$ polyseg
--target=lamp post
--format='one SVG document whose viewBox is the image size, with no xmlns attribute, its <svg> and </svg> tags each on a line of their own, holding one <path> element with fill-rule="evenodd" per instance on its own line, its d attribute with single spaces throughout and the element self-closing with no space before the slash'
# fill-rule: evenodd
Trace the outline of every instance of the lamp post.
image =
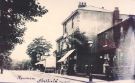
<svg viewBox="0 0 135 83">
<path fill-rule="evenodd" d="M 89 82 L 92 82 L 92 69 L 93 71 L 92 66 L 93 68 L 91 61 L 89 64 L 89 69 L 88 67 L 89 71 Z M 93 44 L 93 41 L 89 40 L 91 41 L 88 41 L 88 42 L 90 49 L 90 54 L 92 54 L 92 52 L 91 48 Z"/>
</svg>

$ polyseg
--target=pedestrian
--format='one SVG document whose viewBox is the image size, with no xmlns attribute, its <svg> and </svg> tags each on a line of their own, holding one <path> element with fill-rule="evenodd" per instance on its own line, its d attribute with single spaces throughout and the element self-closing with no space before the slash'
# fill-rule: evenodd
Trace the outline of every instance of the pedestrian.
<svg viewBox="0 0 135 83">
<path fill-rule="evenodd" d="M 106 76 L 107 80 L 112 80 L 113 79 L 112 76 L 113 78 L 112 74 L 112 70 L 110 66 L 106 66 Z"/>
<path fill-rule="evenodd" d="M 0 66 L 1 74 L 3 74 L 3 70 L 4 62 L 4 56 L 2 55 L 0 55 Z"/>
<path fill-rule="evenodd" d="M 85 67 L 86 75 L 89 76 L 89 69 L 88 65 L 85 65 Z"/>
<path fill-rule="evenodd" d="M 92 73 L 93 69 L 93 65 L 91 64 L 89 67 L 89 82 L 92 82 L 92 77 L 93 79 Z"/>
<path fill-rule="evenodd" d="M 73 67 L 74 71 L 74 75 L 75 75 L 77 70 L 76 69 L 77 67 L 75 63 L 74 65 L 74 69 Z"/>
<path fill-rule="evenodd" d="M 103 73 L 106 74 L 107 66 L 108 68 L 109 64 L 108 60 L 105 60 L 104 64 L 103 65 Z"/>
<path fill-rule="evenodd" d="M 64 66 L 62 64 L 61 69 L 61 73 L 63 76 L 64 72 Z"/>
</svg>

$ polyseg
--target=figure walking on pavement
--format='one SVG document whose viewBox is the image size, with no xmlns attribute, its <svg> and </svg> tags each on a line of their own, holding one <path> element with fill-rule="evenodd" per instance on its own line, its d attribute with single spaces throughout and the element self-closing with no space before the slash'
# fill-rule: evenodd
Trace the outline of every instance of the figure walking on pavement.
<svg viewBox="0 0 135 83">
<path fill-rule="evenodd" d="M 61 75 L 64 75 L 64 66 L 62 64 L 61 69 Z"/>
<path fill-rule="evenodd" d="M 0 70 L 1 74 L 3 74 L 3 70 L 4 62 L 4 57 L 1 53 L 0 56 L 0 68 L 1 72 Z"/>
<path fill-rule="evenodd" d="M 93 69 L 93 65 L 91 63 L 89 66 L 89 82 L 92 82 L 93 76 L 92 77 Z"/>
</svg>

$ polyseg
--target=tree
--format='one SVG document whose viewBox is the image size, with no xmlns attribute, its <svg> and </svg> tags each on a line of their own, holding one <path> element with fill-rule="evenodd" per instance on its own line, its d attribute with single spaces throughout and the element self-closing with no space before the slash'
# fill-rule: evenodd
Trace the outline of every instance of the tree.
<svg viewBox="0 0 135 83">
<path fill-rule="evenodd" d="M 22 37 L 26 28 L 25 27 L 25 22 L 28 21 L 38 21 L 33 17 L 40 16 L 41 16 L 47 12 L 47 10 L 43 7 L 41 7 L 39 3 L 34 0 L 0 0 L 0 53 L 2 56 L 0 58 L 3 57 L 3 55 L 1 54 L 4 54 L 8 52 L 11 53 L 14 47 L 17 43 L 21 44 L 23 41 L 23 37 Z M 9 56 L 8 55 L 4 55 L 5 58 L 5 56 Z M 2 63 L 3 66 L 3 63 L 4 62 L 1 62 L 0 63 Z M 1 66 L 2 69 L 4 67 L 2 66 Z"/>
<path fill-rule="evenodd" d="M 83 61 L 83 62 L 82 64 L 85 64 L 86 60 L 89 59 L 89 57 L 87 57 L 89 51 L 88 48 L 89 50 L 88 43 L 88 38 L 89 37 L 85 36 L 85 33 L 80 31 L 78 28 L 77 30 L 73 32 L 69 37 L 68 35 L 68 43 L 72 46 L 70 47 L 76 50 L 77 58 L 78 60 L 82 61 Z M 68 65 L 67 74 L 71 75 L 75 73 L 74 69 L 76 60 L 73 58 L 74 59 L 70 59 L 68 63 Z M 76 66 L 77 70 L 78 71 L 80 71 L 78 72 L 82 71 L 83 68 L 84 70 L 83 66 L 79 66 L 81 65 L 77 66 L 79 65 Z M 84 60 L 85 60 L 84 62 L 83 59 Z"/>
<path fill-rule="evenodd" d="M 88 40 L 88 38 L 84 35 L 85 34 L 79 31 L 81 30 L 77 30 L 73 33 L 72 33 L 68 39 L 69 39 L 69 43 L 70 43 L 72 47 L 73 45 L 75 49 L 82 48 L 83 47 L 87 44 Z"/>
<path fill-rule="evenodd" d="M 34 65 L 37 61 L 38 56 L 36 55 L 39 55 L 39 57 L 45 54 L 46 53 L 48 53 L 52 47 L 53 46 L 49 43 L 51 42 L 45 41 L 47 40 L 42 37 L 38 37 L 40 38 L 35 38 L 28 46 L 26 53 L 30 56 L 31 60 L 31 63 L 33 67 Z"/>
<path fill-rule="evenodd" d="M 6 69 L 11 69 L 12 64 L 12 60 L 9 56 L 5 56 L 4 64 L 5 62 L 4 67 Z"/>
<path fill-rule="evenodd" d="M 34 0 L 0 0 L 0 14 L 1 12 L 0 17 L 0 53 L 3 53 L 11 51 L 17 43 L 20 43 L 20 45 L 23 41 L 23 37 L 22 37 L 26 28 L 25 27 L 25 22 L 28 21 L 38 21 L 33 17 L 40 16 L 41 16 L 47 12 L 47 8 L 46 10 L 43 6 L 42 8 L 39 3 Z"/>
<path fill-rule="evenodd" d="M 30 61 L 31 60 L 27 60 L 22 62 L 23 66 L 23 70 L 27 70 L 30 69 L 31 66 Z"/>
<path fill-rule="evenodd" d="M 26 70 L 30 69 L 31 63 L 30 65 L 30 60 L 22 60 L 24 61 L 19 61 L 18 63 L 18 61 L 13 63 L 13 65 L 12 65 L 14 69 Z"/>
</svg>

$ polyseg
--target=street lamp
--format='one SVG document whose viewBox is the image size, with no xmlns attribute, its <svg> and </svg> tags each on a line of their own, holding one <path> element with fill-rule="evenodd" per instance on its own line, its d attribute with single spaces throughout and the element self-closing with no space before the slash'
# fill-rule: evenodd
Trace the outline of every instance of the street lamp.
<svg viewBox="0 0 135 83">
<path fill-rule="evenodd" d="M 93 81 L 92 80 L 92 63 L 90 62 L 89 66 L 88 70 L 89 68 L 89 82 Z M 93 44 L 93 41 L 89 40 L 88 43 L 90 48 L 90 52 L 92 55 L 92 52 L 91 48 Z"/>
</svg>

